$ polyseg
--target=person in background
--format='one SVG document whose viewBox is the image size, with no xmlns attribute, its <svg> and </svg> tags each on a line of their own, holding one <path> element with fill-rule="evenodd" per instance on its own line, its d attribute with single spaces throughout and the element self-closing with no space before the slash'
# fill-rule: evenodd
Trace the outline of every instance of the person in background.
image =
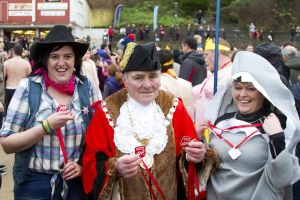
<svg viewBox="0 0 300 200">
<path fill-rule="evenodd" d="M 89 43 L 80 43 L 75 41 L 70 29 L 62 25 L 55 25 L 47 35 L 43 42 L 36 42 L 31 48 L 31 55 L 35 64 L 35 74 L 31 77 L 22 80 L 15 92 L 7 111 L 7 115 L 0 133 L 0 140 L 3 150 L 7 153 L 15 153 L 15 159 L 13 171 L 14 183 L 14 200 L 35 199 L 56 199 L 81 200 L 84 196 L 81 179 L 82 165 L 81 160 L 85 142 L 85 132 L 93 113 L 91 109 L 91 104 L 95 101 L 99 99 L 93 84 L 85 77 L 81 75 L 81 66 L 82 58 L 85 54 L 89 46 Z"/>
<path fill-rule="evenodd" d="M 237 199 L 258 200 L 262 199 L 275 200 L 293 200 L 292 188 L 292 184 L 300 179 L 300 169 L 297 157 L 293 155 L 297 144 L 300 138 L 299 133 L 300 129 L 299 118 L 293 104 L 293 97 L 291 93 L 280 80 L 278 73 L 270 63 L 265 59 L 257 54 L 245 51 L 241 51 L 236 54 L 233 64 L 231 78 L 223 88 L 219 90 L 207 106 L 206 113 L 206 122 L 200 125 L 199 132 L 203 134 L 204 129 L 209 128 L 211 132 L 207 134 L 206 141 L 210 149 L 214 149 L 218 153 L 221 163 L 215 171 L 211 174 L 207 187 L 207 199 L 221 200 L 226 199 Z M 223 112 L 228 105 L 236 109 L 233 111 L 227 111 Z M 228 92 L 232 98 L 224 97 Z"/>
<path fill-rule="evenodd" d="M 296 41 L 299 41 L 300 37 L 300 27 L 298 25 L 296 28 Z"/>
<path fill-rule="evenodd" d="M 183 60 L 181 64 L 180 70 L 179 77 L 188 81 L 192 83 L 193 86 L 200 84 L 206 77 L 207 76 L 207 72 L 205 64 L 205 60 L 203 54 L 196 52 L 197 48 L 197 42 L 195 38 L 193 37 L 187 37 L 182 43 L 182 48 L 184 55 Z"/>
<path fill-rule="evenodd" d="M 120 68 L 114 63 L 109 63 L 107 67 L 108 72 L 108 76 L 106 80 L 105 81 L 103 93 L 103 99 L 105 99 L 109 96 L 120 90 L 122 87 L 122 74 Z"/>
<path fill-rule="evenodd" d="M 175 49 L 174 48 L 172 52 L 174 60 L 173 67 L 173 69 L 177 76 L 178 78 L 179 76 L 180 71 L 181 63 L 180 65 L 181 61 L 179 60 L 180 54 L 183 52 L 178 51 L 180 50 Z"/>
<path fill-rule="evenodd" d="M 130 33 L 131 34 L 129 34 L 125 37 L 120 39 L 117 44 L 117 48 L 118 48 L 117 52 L 120 57 L 122 57 L 125 46 L 130 42 L 135 42 L 136 38 L 135 35 Z"/>
<path fill-rule="evenodd" d="M 198 23 L 199 25 L 202 24 L 202 19 L 203 15 L 202 10 L 198 10 L 196 17 L 197 17 Z"/>
<path fill-rule="evenodd" d="M 208 75 L 206 79 L 200 84 L 194 86 L 193 90 L 193 94 L 196 99 L 195 118 L 195 124 L 202 124 L 204 119 L 204 115 L 206 108 L 205 104 L 213 97 L 214 93 L 214 74 L 215 68 L 214 70 L 215 47 L 215 40 L 207 39 L 205 46 L 205 51 L 207 60 L 208 68 Z M 218 73 L 217 90 L 219 90 L 230 78 L 232 66 L 231 57 L 230 46 L 228 42 L 222 38 L 219 38 L 218 57 Z"/>
<path fill-rule="evenodd" d="M 106 79 L 108 75 L 108 74 L 107 70 L 106 65 L 101 56 L 99 56 L 99 52 L 92 55 L 91 54 L 91 58 L 95 63 L 97 70 L 97 74 L 99 82 L 99 88 L 101 92 L 102 93 L 103 93 L 104 85 Z M 106 52 L 105 54 L 107 55 Z"/>
<path fill-rule="evenodd" d="M 194 35 L 193 37 L 196 39 L 197 43 L 197 47 L 196 51 L 199 53 L 203 53 L 203 52 L 202 37 L 199 35 Z"/>
<path fill-rule="evenodd" d="M 186 31 L 186 37 L 193 36 L 193 30 L 191 24 L 188 24 Z"/>
<path fill-rule="evenodd" d="M 283 64 L 281 49 L 276 45 L 273 43 L 261 43 L 256 46 L 253 52 L 259 55 L 260 55 L 270 62 L 272 64 L 279 74 L 282 82 L 288 87 L 289 87 L 289 72 L 287 68 Z"/>
<path fill-rule="evenodd" d="M 252 44 L 248 44 L 245 50 L 251 52 L 253 52 L 254 48 Z"/>
<path fill-rule="evenodd" d="M 295 84 L 299 82 L 300 82 L 300 56 L 297 48 L 291 45 L 287 45 L 281 49 L 281 51 L 283 58 L 283 63 L 285 67 L 289 70 L 290 78 L 289 76 L 291 84 Z"/>
<path fill-rule="evenodd" d="M 179 41 L 180 39 L 181 32 L 180 28 L 178 24 L 176 24 L 175 27 L 175 41 Z"/>
<path fill-rule="evenodd" d="M 158 29 L 158 34 L 160 41 L 163 41 L 164 40 L 165 32 L 163 25 L 161 24 Z"/>
<path fill-rule="evenodd" d="M 290 32 L 290 37 L 291 35 L 290 40 L 291 42 L 295 43 L 296 39 L 296 27 L 294 26 L 292 26 Z"/>
<path fill-rule="evenodd" d="M 169 27 L 169 35 L 170 41 L 175 41 L 175 36 L 176 38 L 175 33 L 175 28 L 173 24 Z"/>
<path fill-rule="evenodd" d="M 130 33 L 134 35 L 136 35 L 136 28 L 135 24 L 132 24 L 131 27 Z"/>
<path fill-rule="evenodd" d="M 297 83 L 290 86 L 289 88 L 293 95 L 295 101 L 295 105 L 299 118 L 300 116 L 300 82 L 297 82 Z M 294 200 L 299 200 L 300 198 L 300 180 L 293 185 L 293 188 Z M 296 149 L 295 153 L 298 158 L 299 164 L 300 166 L 300 143 L 298 143 L 296 147 Z"/>
<path fill-rule="evenodd" d="M 5 87 L 4 70 L 4 63 L 8 58 L 8 53 L 3 49 L 5 49 L 4 40 L 3 36 L 0 35 L 0 112 L 1 116 L 0 120 L 0 124 L 2 127 L 2 115 L 4 111 L 4 107 L 5 103 L 4 104 L 5 98 Z M 3 110 L 2 108 L 3 106 Z"/>
<path fill-rule="evenodd" d="M 125 27 L 121 27 L 119 31 L 119 33 L 121 37 L 125 37 L 126 35 L 126 31 Z"/>
<path fill-rule="evenodd" d="M 264 30 L 262 27 L 259 32 L 259 38 L 260 42 L 263 42 L 264 40 Z"/>
<path fill-rule="evenodd" d="M 149 35 L 150 29 L 148 25 L 146 25 L 145 28 L 145 40 L 148 40 L 149 39 Z"/>
<path fill-rule="evenodd" d="M 99 85 L 99 81 L 98 77 L 97 70 L 95 63 L 91 58 L 90 60 L 90 55 L 92 54 L 88 50 L 82 58 L 82 68 L 81 68 L 83 75 L 87 76 L 91 81 L 96 89 L 98 97 L 99 96 L 102 100 L 102 93 L 100 91 Z"/>
<path fill-rule="evenodd" d="M 112 43 L 113 41 L 114 30 L 113 30 L 112 26 L 109 26 L 107 34 L 109 38 L 109 43 Z"/>
<path fill-rule="evenodd" d="M 5 98 L 5 82 L 3 68 L 3 64 L 6 59 L 7 53 L 4 49 L 5 47 L 4 39 L 2 35 L 0 35 L 0 128 L 2 127 L 2 123 L 4 114 L 4 108 L 5 102 L 4 104 Z M 2 180 L 2 176 L 6 174 L 6 166 L 2 163 L 0 163 L 0 183 Z"/>
<path fill-rule="evenodd" d="M 141 41 L 144 41 L 145 39 L 145 27 L 143 26 L 142 25 L 139 29 L 139 37 Z"/>
<path fill-rule="evenodd" d="M 172 94 L 176 97 L 181 98 L 191 117 L 193 118 L 194 114 L 194 107 L 195 101 L 193 96 L 192 95 L 192 87 L 191 83 L 183 79 L 177 77 L 177 76 L 173 68 L 174 61 L 172 52 L 169 50 L 161 49 L 163 50 L 158 51 L 159 58 L 161 66 L 161 84 L 160 89 L 171 93 Z"/>
<path fill-rule="evenodd" d="M 125 29 L 126 36 L 131 33 L 131 25 L 129 24 L 128 23 Z"/>
<path fill-rule="evenodd" d="M 254 36 L 256 29 L 256 28 L 253 22 L 252 21 L 249 25 L 249 33 L 250 39 L 255 39 Z"/>
<path fill-rule="evenodd" d="M 299 117 L 300 115 L 300 72 L 299 74 L 300 66 L 300 59 L 298 51 L 295 47 L 291 45 L 286 46 L 282 48 L 283 61 L 284 65 L 290 69 L 290 82 L 292 83 L 290 87 L 289 88 L 292 93 L 294 97 L 296 109 Z M 299 200 L 300 198 L 300 181 L 299 181 L 294 184 L 293 189 L 294 196 L 294 200 Z M 300 158 L 300 143 L 297 144 L 296 153 L 297 157 Z"/>
<path fill-rule="evenodd" d="M 275 33 L 271 30 L 270 29 L 267 37 L 269 42 L 274 42 L 275 40 Z"/>
<path fill-rule="evenodd" d="M 120 65 L 123 73 L 123 78 L 126 88 L 93 105 L 96 110 L 86 134 L 86 147 L 83 159 L 83 182 L 85 189 L 91 199 L 123 199 L 138 200 L 142 199 L 149 200 L 154 198 L 165 199 L 185 199 L 186 194 L 182 186 L 190 186 L 189 194 L 194 193 L 193 185 L 195 176 L 188 176 L 185 166 L 191 168 L 190 173 L 195 172 L 195 165 L 203 160 L 206 151 L 203 143 L 197 140 L 193 123 L 181 101 L 169 93 L 159 90 L 161 73 L 159 60 L 154 43 L 140 45 L 133 43 L 128 43 Z M 187 177 L 191 177 L 189 185 L 187 182 Z M 184 136 L 184 143 L 180 144 Z"/>
<path fill-rule="evenodd" d="M 13 95 L 21 80 L 27 77 L 28 77 L 31 72 L 31 67 L 30 63 L 26 60 L 22 58 L 23 48 L 19 45 L 15 45 L 12 51 L 12 53 L 13 57 L 4 62 L 4 76 L 6 89 L 5 90 L 5 109 L 6 111 Z"/>
<path fill-rule="evenodd" d="M 102 45 L 101 43 L 100 49 L 97 49 L 97 52 L 100 57 L 101 55 L 99 54 L 101 54 L 103 50 L 109 57 L 111 53 L 109 45 L 110 44 L 104 43 Z"/>
</svg>

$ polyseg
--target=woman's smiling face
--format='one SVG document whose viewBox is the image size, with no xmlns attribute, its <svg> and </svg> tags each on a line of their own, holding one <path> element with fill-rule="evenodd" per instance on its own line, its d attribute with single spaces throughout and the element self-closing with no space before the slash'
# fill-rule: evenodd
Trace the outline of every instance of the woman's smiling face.
<svg viewBox="0 0 300 200">
<path fill-rule="evenodd" d="M 250 114 L 255 112 L 259 110 L 263 107 L 264 97 L 254 86 L 252 83 L 248 82 L 244 83 L 236 81 L 234 83 L 234 97 L 236 101 L 240 113 L 245 114 Z"/>
<path fill-rule="evenodd" d="M 51 52 L 50 52 L 47 64 L 48 74 L 49 78 L 53 81 L 58 84 L 62 84 L 67 82 L 71 77 L 74 71 L 75 59 L 75 55 L 72 47 L 70 46 L 64 46 L 60 48 Z"/>
</svg>

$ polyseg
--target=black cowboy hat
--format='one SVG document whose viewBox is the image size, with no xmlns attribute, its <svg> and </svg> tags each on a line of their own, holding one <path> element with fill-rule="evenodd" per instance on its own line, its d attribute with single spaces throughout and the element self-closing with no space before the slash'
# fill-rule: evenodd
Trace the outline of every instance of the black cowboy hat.
<svg viewBox="0 0 300 200">
<path fill-rule="evenodd" d="M 74 36 L 72 34 L 70 30 L 70 29 L 63 25 L 55 25 L 42 42 L 35 42 L 30 49 L 30 54 L 35 62 L 35 59 L 36 61 L 38 57 L 43 50 L 50 48 L 52 48 L 58 45 L 68 45 L 72 47 L 73 47 L 74 52 L 76 52 L 80 58 L 84 56 L 89 47 L 89 43 L 75 42 Z"/>
</svg>

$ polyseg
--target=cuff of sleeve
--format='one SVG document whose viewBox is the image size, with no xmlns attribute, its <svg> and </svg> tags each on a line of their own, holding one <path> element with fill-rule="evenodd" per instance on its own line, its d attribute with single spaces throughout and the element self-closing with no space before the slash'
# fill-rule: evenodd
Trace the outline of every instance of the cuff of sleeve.
<svg viewBox="0 0 300 200">
<path fill-rule="evenodd" d="M 284 139 L 283 140 L 285 139 L 284 134 L 284 132 L 279 132 L 281 133 L 274 134 L 269 136 L 270 140 L 276 141 Z"/>
<path fill-rule="evenodd" d="M 109 158 L 107 162 L 107 169 L 106 174 L 109 176 L 115 176 L 117 175 L 117 171 L 115 167 L 116 159 L 117 158 Z"/>
<path fill-rule="evenodd" d="M 269 136 L 270 140 L 269 144 L 272 157 L 274 160 L 285 148 L 285 137 L 283 132 L 282 132 L 272 135 Z"/>
<path fill-rule="evenodd" d="M 188 171 L 189 161 L 187 157 L 187 156 L 186 152 L 183 153 L 184 157 L 184 166 L 186 170 L 187 171 Z M 195 165 L 196 171 L 199 171 L 201 168 L 203 161 L 199 163 L 194 163 Z"/>
</svg>

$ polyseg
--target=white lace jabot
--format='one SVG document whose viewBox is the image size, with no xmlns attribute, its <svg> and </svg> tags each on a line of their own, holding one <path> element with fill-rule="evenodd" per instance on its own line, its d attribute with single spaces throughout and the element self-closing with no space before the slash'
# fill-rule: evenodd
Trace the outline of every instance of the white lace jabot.
<svg viewBox="0 0 300 200">
<path fill-rule="evenodd" d="M 121 152 L 129 154 L 133 154 L 135 151 L 135 147 L 143 145 L 135 138 L 134 132 L 137 136 L 137 137 L 141 139 L 149 139 L 149 142 L 145 150 L 153 155 L 159 154 L 163 151 L 166 146 L 168 139 L 167 130 L 165 122 L 165 117 L 160 107 L 154 102 L 146 106 L 139 103 L 129 96 L 128 95 L 128 100 L 121 106 L 120 110 L 120 114 L 116 121 L 115 131 L 114 138 L 114 142 L 116 146 Z M 132 119 L 133 123 L 130 122 L 130 116 Z"/>
</svg>

